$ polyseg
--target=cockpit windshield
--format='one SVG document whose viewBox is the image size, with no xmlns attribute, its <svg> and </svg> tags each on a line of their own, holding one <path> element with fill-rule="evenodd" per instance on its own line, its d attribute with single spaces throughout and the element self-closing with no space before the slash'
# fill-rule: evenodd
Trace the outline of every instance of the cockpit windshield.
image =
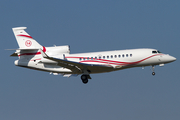
<svg viewBox="0 0 180 120">
<path fill-rule="evenodd" d="M 152 51 L 153 54 L 162 53 L 159 51 Z"/>
</svg>

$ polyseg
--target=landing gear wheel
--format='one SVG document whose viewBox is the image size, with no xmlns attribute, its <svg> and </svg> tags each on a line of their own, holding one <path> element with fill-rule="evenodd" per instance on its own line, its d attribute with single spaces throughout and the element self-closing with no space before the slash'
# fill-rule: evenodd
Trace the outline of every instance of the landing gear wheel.
<svg viewBox="0 0 180 120">
<path fill-rule="evenodd" d="M 152 72 L 153 77 L 155 74 L 155 72 Z"/>
<path fill-rule="evenodd" d="M 81 78 L 83 83 L 86 84 L 88 83 L 88 79 L 87 75 L 82 75 Z"/>
<path fill-rule="evenodd" d="M 88 83 L 88 79 L 86 80 L 82 80 L 83 83 L 86 84 Z"/>
</svg>

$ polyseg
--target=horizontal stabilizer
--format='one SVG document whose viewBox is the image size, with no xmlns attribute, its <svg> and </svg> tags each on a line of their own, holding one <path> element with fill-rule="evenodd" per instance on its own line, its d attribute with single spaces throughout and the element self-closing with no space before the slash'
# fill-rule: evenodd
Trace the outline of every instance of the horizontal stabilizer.
<svg viewBox="0 0 180 120">
<path fill-rule="evenodd" d="M 14 53 L 9 56 L 15 57 L 19 55 L 15 52 L 16 53 Z"/>
<path fill-rule="evenodd" d="M 27 50 L 25 51 L 31 50 L 29 51 L 34 50 L 40 50 L 36 48 L 27 48 L 29 49 L 25 48 L 19 48 L 17 49 L 4 49 L 7 50 Z"/>
<path fill-rule="evenodd" d="M 40 49 L 34 48 L 27 48 L 29 49 L 25 48 L 20 48 L 16 49 L 5 49 L 8 50 L 17 50 L 26 51 L 31 51 L 38 50 Z M 16 51 L 16 52 L 10 55 L 10 56 L 14 57 L 18 56 L 18 52 Z"/>
<path fill-rule="evenodd" d="M 15 27 L 17 28 L 12 28 L 13 30 L 14 31 L 27 29 L 27 27 Z"/>
</svg>

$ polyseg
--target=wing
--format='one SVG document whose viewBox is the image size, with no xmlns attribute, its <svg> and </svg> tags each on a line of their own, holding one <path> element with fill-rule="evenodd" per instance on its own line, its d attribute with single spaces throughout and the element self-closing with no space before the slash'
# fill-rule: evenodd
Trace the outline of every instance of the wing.
<svg viewBox="0 0 180 120">
<path fill-rule="evenodd" d="M 73 72 L 77 72 L 81 74 L 82 73 L 86 72 L 90 73 L 95 70 L 98 71 L 103 71 L 109 69 L 113 69 L 113 67 L 111 66 L 102 65 L 88 64 L 82 63 L 71 61 L 69 61 L 65 59 L 61 59 L 48 56 L 45 52 L 40 49 L 42 56 L 47 59 L 58 62 L 58 64 L 59 66 L 67 68 L 73 71 Z"/>
</svg>

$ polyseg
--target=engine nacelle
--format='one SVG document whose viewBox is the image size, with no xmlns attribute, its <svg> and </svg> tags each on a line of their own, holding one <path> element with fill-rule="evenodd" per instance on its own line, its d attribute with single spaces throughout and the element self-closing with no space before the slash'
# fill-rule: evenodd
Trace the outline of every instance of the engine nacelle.
<svg viewBox="0 0 180 120">
<path fill-rule="evenodd" d="M 66 46 L 58 46 L 50 47 L 46 47 L 46 53 L 51 56 L 52 55 L 56 55 L 65 54 L 69 54 L 70 52 L 70 48 L 67 44 Z"/>
<path fill-rule="evenodd" d="M 53 64 L 57 64 L 58 62 L 50 60 L 43 58 L 40 60 L 40 64 L 41 63 Z"/>
</svg>

